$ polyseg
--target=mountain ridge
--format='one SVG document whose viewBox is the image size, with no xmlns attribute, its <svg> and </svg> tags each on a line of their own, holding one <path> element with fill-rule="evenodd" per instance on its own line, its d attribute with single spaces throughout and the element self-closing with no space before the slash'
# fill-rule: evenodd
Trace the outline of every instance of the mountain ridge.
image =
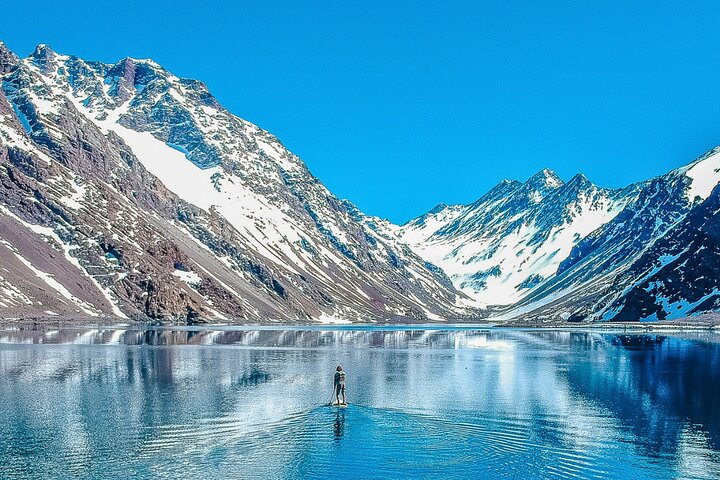
<svg viewBox="0 0 720 480">
<path fill-rule="evenodd" d="M 350 201 L 336 198 L 276 136 L 226 110 L 201 81 L 177 77 L 152 60 L 127 57 L 111 64 L 60 54 L 43 44 L 22 60 L 0 42 L 0 306 L 4 316 L 129 318 L 143 321 L 300 322 L 493 320 L 542 321 L 581 321 L 663 319 L 718 309 L 717 285 L 709 280 L 719 263 L 714 247 L 720 147 L 715 147 L 685 166 L 646 181 L 615 189 L 599 187 L 580 172 L 566 182 L 546 167 L 523 181 L 503 180 L 467 206 L 441 204 L 400 226 L 362 212 Z M 695 275 L 675 260 L 692 263 L 707 274 Z M 683 241 L 695 246 L 693 251 L 681 251 Z"/>
<path fill-rule="evenodd" d="M 414 220 L 396 228 L 400 238 L 404 238 L 417 253 L 444 268 L 456 286 L 488 306 L 490 318 L 500 321 L 507 319 L 568 318 L 587 320 L 611 320 L 619 312 L 609 306 L 622 303 L 625 289 L 640 280 L 620 274 L 643 255 L 647 248 L 662 237 L 709 197 L 711 189 L 720 181 L 720 148 L 714 147 L 686 165 L 649 180 L 635 183 L 623 188 L 611 189 L 596 186 L 580 172 L 567 182 L 556 182 L 548 190 L 540 180 L 549 174 L 543 169 L 525 182 L 502 181 L 475 202 L 457 208 L 451 221 L 436 223 L 429 229 Z M 534 258 L 521 247 L 541 248 L 568 230 L 575 235 L 555 244 L 552 258 L 547 257 L 543 272 L 529 270 L 521 264 L 513 266 L 508 257 L 501 254 L 503 249 L 510 249 L 526 263 Z M 458 253 L 471 247 L 480 251 L 457 260 Z M 484 245 L 476 240 L 489 232 L 492 240 Z M 521 238 L 530 226 L 535 229 L 527 240 Z M 605 214 L 595 218 L 587 214 L 594 209 Z M 517 240 L 519 235 L 522 241 L 510 244 L 508 239 Z M 659 319 L 668 315 L 660 310 Z"/>
<path fill-rule="evenodd" d="M 21 301 L 7 293 L 0 301 L 7 310 L 52 315 L 82 314 L 123 316 L 164 321 L 384 321 L 398 317 L 416 321 L 479 315 L 465 306 L 463 298 L 437 270 L 427 269 L 424 262 L 393 238 L 382 238 L 353 218 L 350 211 L 315 178 L 300 159 L 285 149 L 275 136 L 225 110 L 200 81 L 178 78 L 152 61 L 127 58 L 111 65 L 58 54 L 42 44 L 25 60 L 3 53 L 1 104 L 6 105 L 0 120 L 0 196 L 5 220 L 23 231 L 23 237 L 5 245 L 25 268 L 13 264 L 14 278 L 4 284 L 31 283 L 41 276 L 55 293 L 46 302 L 26 296 Z M 46 255 L 56 255 L 64 270 L 77 269 L 68 281 L 38 267 Z M 83 299 L 66 286 L 65 283 L 90 283 L 101 300 Z M 58 253 L 31 254 L 23 245 L 38 244 L 38 237 Z M 31 195 L 19 193 L 22 184 Z"/>
</svg>

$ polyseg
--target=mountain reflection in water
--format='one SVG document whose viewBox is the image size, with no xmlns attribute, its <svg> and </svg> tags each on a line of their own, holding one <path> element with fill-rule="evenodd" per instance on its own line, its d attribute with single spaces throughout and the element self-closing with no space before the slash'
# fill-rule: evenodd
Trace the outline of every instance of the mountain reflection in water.
<svg viewBox="0 0 720 480">
<path fill-rule="evenodd" d="M 720 478 L 720 342 L 712 333 L 677 336 L 608 334 L 588 332 L 489 330 L 333 330 L 223 329 L 212 330 L 126 329 L 20 329 L 0 331 L 0 401 L 5 413 L 0 418 L 0 477 L 110 478 L 119 476 L 185 478 L 322 478 L 339 475 L 354 478 L 441 476 L 449 478 L 588 478 Z M 338 363 L 348 372 L 348 408 L 327 407 L 332 392 L 332 373 Z"/>
</svg>

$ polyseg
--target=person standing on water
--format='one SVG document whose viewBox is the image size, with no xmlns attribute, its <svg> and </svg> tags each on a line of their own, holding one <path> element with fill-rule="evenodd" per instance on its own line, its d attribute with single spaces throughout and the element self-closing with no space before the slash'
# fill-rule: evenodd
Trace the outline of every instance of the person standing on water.
<svg viewBox="0 0 720 480">
<path fill-rule="evenodd" d="M 338 404 L 346 404 L 345 387 L 345 383 L 346 375 L 341 366 L 337 366 L 334 375 L 334 391 L 336 398 Z M 340 402 L 340 395 L 342 395 L 342 402 Z"/>
</svg>

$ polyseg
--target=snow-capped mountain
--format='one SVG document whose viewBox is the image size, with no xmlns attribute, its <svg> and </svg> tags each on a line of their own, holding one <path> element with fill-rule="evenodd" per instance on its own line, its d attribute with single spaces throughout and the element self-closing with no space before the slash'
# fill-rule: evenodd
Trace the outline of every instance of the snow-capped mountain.
<svg viewBox="0 0 720 480">
<path fill-rule="evenodd" d="M 350 202 L 336 198 L 273 135 L 225 110 L 200 81 L 178 78 L 153 61 L 127 58 L 112 65 L 59 54 L 41 44 L 29 58 L 19 59 L 0 42 L 0 316 L 108 316 L 171 321 L 329 321 L 476 318 L 547 320 L 590 320 L 670 318 L 719 308 L 718 191 L 711 193 L 720 180 L 720 149 L 713 149 L 690 164 L 665 175 L 621 189 L 600 188 L 580 174 L 565 182 L 547 168 L 524 182 L 505 180 L 470 205 L 441 205 L 401 227 L 363 213 Z"/>
<path fill-rule="evenodd" d="M 525 182 L 504 180 L 475 202 L 466 206 L 439 207 L 399 228 L 397 235 L 425 259 L 441 267 L 450 277 L 458 288 L 486 305 L 510 305 L 522 298 L 545 279 L 552 277 L 574 246 L 589 234 L 612 219 L 637 196 L 638 188 L 634 186 L 620 190 L 611 190 L 594 185 L 582 175 L 577 175 L 566 183 L 550 170 L 544 169 Z"/>
<path fill-rule="evenodd" d="M 642 283 L 649 271 L 663 265 L 675 252 L 666 241 L 666 236 L 671 235 L 679 238 L 692 237 L 693 222 L 685 222 L 710 196 L 713 189 L 720 181 L 720 148 L 714 148 L 687 165 L 644 183 L 636 199 L 612 220 L 578 243 L 566 260 L 561 263 L 557 273 L 520 301 L 505 312 L 505 316 L 531 318 L 540 316 L 555 318 L 560 315 L 580 320 L 610 320 L 631 317 L 627 309 L 623 310 L 625 298 L 638 283 Z M 681 312 L 677 308 L 673 311 L 657 311 L 658 318 L 674 318 Z M 710 270 L 720 264 L 720 258 L 709 254 L 705 259 Z M 684 286 L 689 304 L 698 292 L 689 283 Z M 696 241 L 693 248 L 704 249 L 712 245 L 701 246 Z M 702 313 L 699 309 L 689 309 L 687 313 Z M 650 270 L 643 270 L 642 265 L 653 264 Z M 687 274 L 687 282 L 692 282 L 693 274 Z M 639 320 L 652 315 L 648 314 L 634 319 Z M 696 285 L 708 285 L 705 281 Z"/>
<path fill-rule="evenodd" d="M 396 317 L 438 319 L 479 314 L 464 307 L 468 299 L 453 288 L 445 275 L 413 253 L 394 236 L 377 234 L 354 208 L 332 195 L 273 135 L 225 110 L 200 81 L 178 78 L 151 60 L 125 59 L 113 65 L 58 54 L 43 44 L 22 61 L 0 43 L 0 306 L 5 314 L 109 315 L 168 320 L 378 320 Z"/>
<path fill-rule="evenodd" d="M 615 190 L 598 187 L 579 174 L 565 183 L 549 170 L 543 170 L 524 183 L 504 180 L 477 201 L 467 206 L 441 206 L 395 230 L 396 234 L 423 258 L 443 268 L 457 287 L 491 307 L 493 319 L 588 320 L 611 319 L 674 318 L 681 314 L 700 313 L 704 307 L 713 306 L 714 293 L 705 277 L 694 280 L 694 284 L 707 286 L 672 290 L 658 283 L 645 285 L 646 278 L 668 270 L 664 263 L 675 256 L 679 241 L 666 238 L 696 238 L 692 225 L 700 223 L 697 218 L 708 218 L 705 227 L 709 230 L 715 220 L 707 211 L 706 199 L 720 180 L 720 149 L 715 148 L 688 165 L 648 181 Z M 656 300 L 640 309 L 636 305 L 642 283 L 646 293 L 657 291 Z M 720 257 L 706 252 L 701 255 L 710 271 L 720 266 Z M 696 240 L 684 255 L 694 255 L 711 248 Z M 682 277 L 687 281 L 694 276 L 683 269 Z M 703 241 L 712 242 L 711 236 L 703 236 Z"/>
</svg>

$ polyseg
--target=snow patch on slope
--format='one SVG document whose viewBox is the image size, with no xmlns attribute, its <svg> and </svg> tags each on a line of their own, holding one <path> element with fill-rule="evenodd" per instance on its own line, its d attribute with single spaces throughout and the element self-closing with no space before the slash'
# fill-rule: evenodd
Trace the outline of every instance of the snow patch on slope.
<svg viewBox="0 0 720 480">
<path fill-rule="evenodd" d="M 713 154 L 690 165 L 684 173 L 691 181 L 690 185 L 687 191 L 687 198 L 692 203 L 699 197 L 701 201 L 707 199 L 710 195 L 713 189 L 720 181 L 720 151 Z"/>
<path fill-rule="evenodd" d="M 184 282 L 190 285 L 195 285 L 200 284 L 202 280 L 200 276 L 196 273 L 191 271 L 187 271 L 181 270 L 176 269 L 172 274 L 180 279 Z"/>
<path fill-rule="evenodd" d="M 91 275 L 84 269 L 77 258 L 71 255 L 72 247 L 63 242 L 53 229 L 29 223 L 14 214 L 4 206 L 0 204 L 0 212 L 10 217 L 35 233 L 48 237 L 55 241 L 61 247 L 66 260 L 76 267 L 79 271 L 95 285 L 98 290 L 108 302 L 114 315 L 124 319 L 129 319 L 119 308 L 115 295 L 110 289 L 103 286 Z M 84 303 L 80 300 L 77 301 Z"/>
<path fill-rule="evenodd" d="M 85 313 L 92 316 L 98 316 L 97 312 L 93 309 L 93 306 L 79 299 L 70 293 L 65 286 L 58 282 L 52 275 L 37 268 L 29 261 L 17 252 L 14 252 L 15 257 L 29 269 L 39 278 L 45 282 L 48 286 L 56 291 L 69 301 L 76 305 Z"/>
</svg>

